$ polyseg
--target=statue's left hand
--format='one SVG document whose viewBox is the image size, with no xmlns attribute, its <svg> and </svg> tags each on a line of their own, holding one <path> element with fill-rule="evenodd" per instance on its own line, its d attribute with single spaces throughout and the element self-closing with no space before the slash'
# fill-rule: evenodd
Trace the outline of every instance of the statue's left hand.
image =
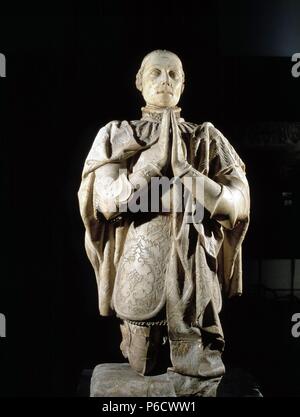
<svg viewBox="0 0 300 417">
<path fill-rule="evenodd" d="M 179 133 L 177 125 L 176 118 L 174 112 L 171 112 L 171 122 L 173 134 L 172 148 L 171 157 L 171 161 L 173 172 L 175 176 L 182 176 L 188 172 L 191 166 L 187 161 L 186 151 L 186 147 Z"/>
</svg>

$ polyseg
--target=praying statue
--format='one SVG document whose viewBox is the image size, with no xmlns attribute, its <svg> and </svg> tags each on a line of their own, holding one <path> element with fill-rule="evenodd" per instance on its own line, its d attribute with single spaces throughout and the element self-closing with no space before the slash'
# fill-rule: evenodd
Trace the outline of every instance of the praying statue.
<svg viewBox="0 0 300 417">
<path fill-rule="evenodd" d="M 219 380 L 226 373 L 222 358 L 224 338 L 219 316 L 223 298 L 242 294 L 242 243 L 248 228 L 250 199 L 244 164 L 233 147 L 220 131 L 210 121 L 198 124 L 185 121 L 177 105 L 184 90 L 185 78 L 182 63 L 177 55 L 167 50 L 156 50 L 146 55 L 136 76 L 136 86 L 146 101 L 139 120 L 123 121 L 113 120 L 100 129 L 85 161 L 79 193 L 80 212 L 85 226 L 85 249 L 96 274 L 100 315 L 107 316 L 114 314 L 119 318 L 122 338 L 121 350 L 133 370 L 141 376 L 166 374 L 188 379 L 191 388 L 196 381 Z"/>
</svg>

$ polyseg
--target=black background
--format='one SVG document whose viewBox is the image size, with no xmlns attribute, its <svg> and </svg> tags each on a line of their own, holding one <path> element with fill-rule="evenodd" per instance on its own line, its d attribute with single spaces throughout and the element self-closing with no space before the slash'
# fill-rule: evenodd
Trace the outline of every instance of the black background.
<svg viewBox="0 0 300 417">
<path fill-rule="evenodd" d="M 1 168 L 2 174 L 0 312 L 7 316 L 7 337 L 0 339 L 0 396 L 58 396 L 75 395 L 82 370 L 93 368 L 97 363 L 122 361 L 119 345 L 118 321 L 98 316 L 96 283 L 92 269 L 85 254 L 83 243 L 84 230 L 79 214 L 77 196 L 83 164 L 98 129 L 112 119 L 138 119 L 143 101 L 135 86 L 135 76 L 144 55 L 154 49 L 168 49 L 178 54 L 183 62 L 186 78 L 186 87 L 180 103 L 184 119 L 198 123 L 210 120 L 230 139 L 246 163 L 252 198 L 252 222 L 244 247 L 244 258 L 263 256 L 290 257 L 298 255 L 298 210 L 288 219 L 277 218 L 282 209 L 271 204 L 273 194 L 284 190 L 275 160 L 246 150 L 239 141 L 238 131 L 254 122 L 299 121 L 300 78 L 291 77 L 291 54 L 300 51 L 300 29 L 293 25 L 296 16 L 300 22 L 300 9 L 296 1 L 279 2 L 246 2 L 238 7 L 231 2 L 216 2 L 193 9 L 189 7 L 181 13 L 176 5 L 140 4 L 138 17 L 126 6 L 102 5 L 61 6 L 60 14 L 50 10 L 46 15 L 39 9 L 19 8 L 13 14 L 3 13 L 0 18 L 0 52 L 7 56 L 7 78 L 0 78 L 1 106 Z M 228 340 L 227 360 L 230 364 L 248 369 L 259 378 L 267 395 L 300 395 L 300 389 L 295 377 L 286 390 L 274 380 L 283 380 L 292 366 L 290 357 L 296 359 L 300 341 L 291 339 L 288 320 L 278 331 L 278 319 L 287 312 L 269 309 L 259 300 L 247 299 L 247 295 L 225 307 L 224 318 L 225 335 Z M 297 195 L 297 179 L 291 177 L 291 184 Z"/>
</svg>

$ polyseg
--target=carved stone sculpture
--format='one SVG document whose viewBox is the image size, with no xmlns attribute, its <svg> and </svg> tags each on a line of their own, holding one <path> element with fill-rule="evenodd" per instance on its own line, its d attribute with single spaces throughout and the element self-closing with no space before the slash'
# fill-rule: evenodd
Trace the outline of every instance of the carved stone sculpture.
<svg viewBox="0 0 300 417">
<path fill-rule="evenodd" d="M 140 375 L 167 374 L 185 379 L 193 388 L 197 382 L 220 379 L 225 371 L 221 356 L 225 344 L 219 316 L 223 295 L 231 297 L 242 292 L 241 246 L 248 227 L 249 217 L 249 193 L 244 164 L 227 139 L 209 122 L 198 124 L 187 122 L 181 116 L 181 110 L 177 105 L 184 88 L 185 77 L 180 59 L 172 52 L 157 49 L 145 57 L 136 78 L 136 86 L 141 91 L 146 103 L 140 120 L 126 121 L 112 121 L 100 129 L 85 162 L 79 194 L 80 210 L 86 231 L 85 247 L 97 279 L 100 314 L 104 316 L 115 314 L 121 319 L 122 344 L 121 349 L 133 369 Z"/>
</svg>

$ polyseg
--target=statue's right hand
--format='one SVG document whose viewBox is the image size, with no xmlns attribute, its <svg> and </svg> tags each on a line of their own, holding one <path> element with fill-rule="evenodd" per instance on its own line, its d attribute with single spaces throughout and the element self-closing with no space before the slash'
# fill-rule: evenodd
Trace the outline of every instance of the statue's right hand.
<svg viewBox="0 0 300 417">
<path fill-rule="evenodd" d="M 171 113 L 170 109 L 166 109 L 163 114 L 162 119 L 159 139 L 156 145 L 157 145 L 156 152 L 157 153 L 156 158 L 157 158 L 155 163 L 159 168 L 160 170 L 164 168 L 166 165 L 169 159 L 170 149 L 170 129 L 171 117 Z"/>
<path fill-rule="evenodd" d="M 155 165 L 160 172 L 164 169 L 170 160 L 171 150 L 169 135 L 170 128 L 171 122 L 171 114 L 169 108 L 163 113 L 158 140 L 147 149 L 141 153 L 139 161 L 142 166 L 147 166 L 148 163 Z"/>
</svg>

